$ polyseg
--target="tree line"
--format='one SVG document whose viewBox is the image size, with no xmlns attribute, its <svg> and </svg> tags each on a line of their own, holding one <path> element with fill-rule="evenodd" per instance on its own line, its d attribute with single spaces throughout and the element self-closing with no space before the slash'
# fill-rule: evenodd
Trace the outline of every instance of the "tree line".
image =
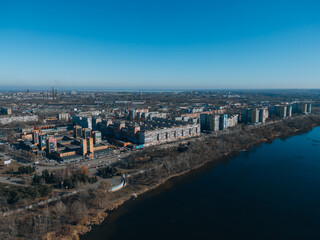
<svg viewBox="0 0 320 240">
<path fill-rule="evenodd" d="M 71 176 L 64 177 L 59 174 L 54 174 L 53 172 L 49 173 L 48 169 L 43 170 L 41 175 L 35 175 L 33 176 L 32 185 L 37 185 L 35 186 L 46 184 L 50 184 L 54 186 L 56 188 L 63 188 L 70 189 L 75 188 L 78 183 L 93 183 L 97 182 L 97 178 L 95 176 L 91 177 L 90 178 L 87 174 L 87 170 L 84 169 L 87 167 L 82 167 L 77 171 L 71 174 Z"/>
</svg>

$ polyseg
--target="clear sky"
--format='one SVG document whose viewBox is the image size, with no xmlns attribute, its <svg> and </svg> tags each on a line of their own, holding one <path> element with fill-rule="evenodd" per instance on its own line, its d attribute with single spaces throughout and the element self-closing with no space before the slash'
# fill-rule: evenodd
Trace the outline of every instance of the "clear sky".
<svg viewBox="0 0 320 240">
<path fill-rule="evenodd" d="M 88 0 L 62 0 L 21 1 L 9 0 L 0 0 L 0 86 L 28 86 L 85 87 L 137 89 L 173 89 L 262 88 L 320 88 L 320 1 L 270 0 L 232 0 L 191 1 L 185 0 L 147 0 L 143 1 L 109 0 L 100 1 Z"/>
</svg>

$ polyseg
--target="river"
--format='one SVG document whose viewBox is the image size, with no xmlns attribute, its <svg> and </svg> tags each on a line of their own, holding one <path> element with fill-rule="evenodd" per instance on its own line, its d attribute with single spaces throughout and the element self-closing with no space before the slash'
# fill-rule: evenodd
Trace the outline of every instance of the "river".
<svg viewBox="0 0 320 240">
<path fill-rule="evenodd" d="M 109 215 L 102 225 L 93 227 L 93 231 L 83 236 L 80 240 L 118 240 L 137 239 L 142 240 L 159 239 L 163 240 L 192 239 L 215 239 L 219 240 L 240 239 L 251 240 L 264 239 L 320 239 L 320 126 L 307 133 L 282 140 L 278 139 L 271 143 L 252 148 L 249 152 L 242 152 L 237 156 L 216 164 L 212 164 L 185 176 L 174 178 L 157 189 L 147 193 L 135 200 L 128 202 Z"/>
</svg>

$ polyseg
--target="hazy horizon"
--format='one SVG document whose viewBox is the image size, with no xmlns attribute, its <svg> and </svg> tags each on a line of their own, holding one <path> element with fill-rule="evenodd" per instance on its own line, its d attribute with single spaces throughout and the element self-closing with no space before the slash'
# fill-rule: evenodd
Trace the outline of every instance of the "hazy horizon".
<svg viewBox="0 0 320 240">
<path fill-rule="evenodd" d="M 320 91 L 320 88 L 206 88 L 201 89 L 199 88 L 134 88 L 116 88 L 98 87 L 94 87 L 86 86 L 88 87 L 67 86 L 0 86 L 0 92 L 16 92 L 14 91 L 20 92 L 24 92 L 29 90 L 35 92 L 52 92 L 52 87 L 56 90 L 61 91 L 90 91 L 99 92 L 97 91 L 104 92 L 175 92 L 198 91 L 226 91 L 235 92 L 240 91 L 238 92 L 247 91 L 290 91 L 288 92 L 297 91 Z"/>
</svg>

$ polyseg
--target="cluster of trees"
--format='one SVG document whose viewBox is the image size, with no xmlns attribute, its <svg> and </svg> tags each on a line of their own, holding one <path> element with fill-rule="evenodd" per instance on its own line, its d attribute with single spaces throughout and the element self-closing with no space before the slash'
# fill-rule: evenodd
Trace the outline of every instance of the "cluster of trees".
<svg viewBox="0 0 320 240">
<path fill-rule="evenodd" d="M 58 188 L 58 187 L 69 188 L 67 189 L 75 188 L 78 183 L 94 183 L 98 180 L 97 179 L 94 175 L 94 177 L 90 177 L 87 175 L 88 171 L 86 167 L 83 167 L 69 175 L 63 176 L 60 174 L 49 173 L 47 169 L 43 170 L 41 176 L 37 175 L 34 175 L 32 183 L 34 185 L 51 184 Z"/>
<path fill-rule="evenodd" d="M 117 171 L 114 167 L 108 166 L 107 167 L 99 168 L 97 171 L 97 175 L 103 178 L 110 178 L 114 177 Z"/>
<path fill-rule="evenodd" d="M 35 172 L 36 168 L 35 166 L 25 166 L 27 167 L 23 166 L 20 166 L 18 169 L 18 174 L 30 174 L 34 172 Z"/>
<path fill-rule="evenodd" d="M 20 166 L 17 171 L 13 171 L 15 170 L 12 168 L 11 168 L 5 172 L 8 174 L 30 174 L 34 172 L 35 172 L 36 168 L 33 166 Z"/>
<path fill-rule="evenodd" d="M 13 240 L 18 238 L 21 239 L 48 239 L 47 232 L 56 233 L 51 235 L 50 239 L 63 239 L 71 235 L 73 231 L 73 226 L 85 223 L 87 220 L 89 207 L 100 211 L 110 205 L 109 198 L 112 195 L 104 190 L 108 188 L 107 183 L 102 181 L 98 188 L 82 191 L 71 197 L 62 199 L 57 202 L 35 208 L 26 215 L 25 212 L 21 213 L 11 214 L 6 216 L 0 215 L 0 239 Z"/>
<path fill-rule="evenodd" d="M 45 197 L 49 195 L 52 191 L 52 186 L 46 185 L 33 186 L 27 187 L 23 187 L 15 186 L 5 187 L 4 185 L 0 185 L 0 196 L 5 199 L 7 204 L 13 204 L 18 203 L 24 201 L 33 200 L 39 197 Z"/>
<path fill-rule="evenodd" d="M 27 151 L 13 150 L 12 154 L 17 158 L 24 162 L 31 163 L 29 162 L 34 162 L 36 159 L 36 154 L 29 151 Z"/>
</svg>

